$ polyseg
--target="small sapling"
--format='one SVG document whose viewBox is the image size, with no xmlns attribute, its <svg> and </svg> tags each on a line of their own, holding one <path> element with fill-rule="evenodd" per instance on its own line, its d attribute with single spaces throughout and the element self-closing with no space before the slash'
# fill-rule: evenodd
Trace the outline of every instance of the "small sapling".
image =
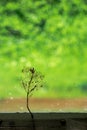
<svg viewBox="0 0 87 130">
<path fill-rule="evenodd" d="M 33 125 L 33 130 L 35 130 L 35 126 L 34 119 L 33 115 L 30 109 L 29 99 L 32 94 L 33 94 L 35 90 L 39 90 L 41 86 L 42 88 L 43 86 L 43 80 L 44 76 L 39 72 L 35 70 L 37 69 L 33 68 L 25 67 L 22 69 L 22 79 L 21 80 L 22 86 L 24 89 L 26 93 L 26 106 L 28 110 L 28 111 L 30 114 L 32 119 Z"/>
</svg>

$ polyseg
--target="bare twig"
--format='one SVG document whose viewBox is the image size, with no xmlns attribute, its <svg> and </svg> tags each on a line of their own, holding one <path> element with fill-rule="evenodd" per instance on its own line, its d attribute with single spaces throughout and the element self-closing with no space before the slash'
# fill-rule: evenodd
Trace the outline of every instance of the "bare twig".
<svg viewBox="0 0 87 130">
<path fill-rule="evenodd" d="M 23 76 L 22 81 L 22 85 L 27 95 L 26 96 L 26 105 L 27 109 L 31 116 L 33 125 L 33 130 L 35 130 L 35 124 L 34 117 L 30 109 L 29 104 L 30 106 L 29 102 L 29 98 L 32 92 L 33 93 L 37 88 L 38 86 L 38 88 L 42 86 L 42 83 L 41 82 L 43 78 L 43 75 L 37 72 L 36 71 L 34 68 L 24 67 L 22 70 Z"/>
</svg>

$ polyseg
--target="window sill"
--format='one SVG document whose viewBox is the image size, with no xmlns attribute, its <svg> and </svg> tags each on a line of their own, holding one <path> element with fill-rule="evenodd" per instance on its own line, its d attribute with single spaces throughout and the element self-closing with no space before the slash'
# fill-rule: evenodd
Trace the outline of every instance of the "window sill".
<svg viewBox="0 0 87 130">
<path fill-rule="evenodd" d="M 49 130 L 47 129 L 52 130 L 87 130 L 87 113 L 55 113 L 57 112 L 53 113 L 52 112 L 50 113 L 41 113 L 37 112 L 39 113 L 33 113 L 34 117 L 35 124 L 36 130 Z M 32 121 L 30 116 L 29 113 L 0 113 L 0 130 L 4 129 L 8 130 L 12 129 L 21 130 L 27 130 L 32 127 Z"/>
</svg>

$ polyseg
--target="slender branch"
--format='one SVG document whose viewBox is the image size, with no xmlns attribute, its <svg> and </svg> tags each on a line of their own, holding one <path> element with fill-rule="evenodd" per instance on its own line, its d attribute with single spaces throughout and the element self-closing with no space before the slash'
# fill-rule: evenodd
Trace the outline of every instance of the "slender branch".
<svg viewBox="0 0 87 130">
<path fill-rule="evenodd" d="M 29 94 L 29 90 L 33 77 L 33 72 L 31 76 L 31 77 L 28 83 L 28 91 L 27 91 Z"/>
<path fill-rule="evenodd" d="M 30 93 L 38 86 L 35 85 L 30 91 Z"/>
<path fill-rule="evenodd" d="M 22 85 L 25 91 L 27 92 L 26 87 L 26 85 L 22 79 Z"/>
</svg>

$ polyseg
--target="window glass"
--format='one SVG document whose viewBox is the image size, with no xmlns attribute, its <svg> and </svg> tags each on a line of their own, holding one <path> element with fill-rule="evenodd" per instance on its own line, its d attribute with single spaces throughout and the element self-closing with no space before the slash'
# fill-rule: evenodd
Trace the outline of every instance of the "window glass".
<svg viewBox="0 0 87 130">
<path fill-rule="evenodd" d="M 26 104 L 26 93 L 24 89 L 21 84 L 22 69 L 24 66 L 33 67 L 38 71 L 40 71 L 44 76 L 44 80 L 43 87 L 33 93 L 33 96 L 30 97 L 29 104 L 32 111 L 57 111 L 61 112 L 66 111 L 70 111 L 87 112 L 87 52 L 87 27 L 86 8 L 87 4 L 83 1 L 71 1 L 63 0 L 65 1 L 46 0 L 36 1 L 30 0 L 32 1 L 26 0 L 16 0 L 12 1 L 10 0 L 6 1 L 0 1 L 0 112 L 10 112 L 21 111 L 19 112 L 27 111 Z"/>
</svg>

